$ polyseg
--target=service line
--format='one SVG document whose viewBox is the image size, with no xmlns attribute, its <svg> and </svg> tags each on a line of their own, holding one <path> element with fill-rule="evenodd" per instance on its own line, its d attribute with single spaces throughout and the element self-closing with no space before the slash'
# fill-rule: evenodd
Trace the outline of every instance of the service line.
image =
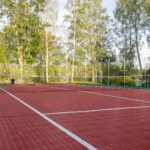
<svg viewBox="0 0 150 150">
<path fill-rule="evenodd" d="M 130 98 L 126 97 L 116 96 L 108 94 L 99 93 L 86 91 L 82 90 L 84 91 L 79 90 L 75 90 L 76 92 L 80 92 L 89 94 L 98 95 L 102 96 L 115 98 L 120 99 L 126 100 L 139 102 L 143 103 L 147 103 L 150 104 L 150 101 L 143 100 Z M 53 88 L 67 90 L 74 90 L 72 89 L 62 88 L 54 87 L 50 87 Z"/>
<path fill-rule="evenodd" d="M 83 113 L 95 112 L 108 111 L 122 110 L 135 109 L 150 108 L 150 106 L 138 106 L 136 107 L 128 107 L 114 108 L 103 109 L 91 110 L 77 111 L 62 112 L 47 113 L 43 113 L 46 115 L 55 115 L 68 114 Z"/>
</svg>

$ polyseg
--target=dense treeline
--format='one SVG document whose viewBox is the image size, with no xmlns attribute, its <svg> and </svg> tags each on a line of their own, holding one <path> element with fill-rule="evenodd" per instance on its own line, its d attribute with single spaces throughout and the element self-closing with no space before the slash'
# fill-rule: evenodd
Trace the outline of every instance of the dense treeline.
<svg viewBox="0 0 150 150">
<path fill-rule="evenodd" d="M 14 64 L 18 66 L 16 73 L 21 75 L 26 74 L 35 74 L 35 72 L 39 75 L 44 75 L 46 83 L 50 82 L 48 76 L 64 76 L 69 77 L 65 80 L 71 79 L 69 80 L 74 83 L 74 76 L 82 76 L 86 77 L 91 76 L 90 80 L 93 82 L 97 82 L 95 77 L 99 76 L 116 75 L 114 76 L 130 75 L 137 75 L 145 73 L 145 68 L 142 64 L 141 59 L 141 50 L 143 45 L 150 44 L 150 4 L 149 0 L 117 0 L 113 19 L 106 15 L 106 9 L 102 7 L 102 0 L 69 0 L 65 6 L 68 13 L 64 18 L 64 23 L 61 27 L 56 25 L 57 23 L 57 16 L 58 12 L 57 7 L 57 0 L 0 0 L 0 17 L 6 22 L 0 32 L 0 63 L 3 63 L 0 73 L 11 74 L 10 69 L 7 64 Z M 149 65 L 146 69 L 146 73 L 149 73 Z M 119 51 L 119 58 L 116 54 L 116 50 Z M 31 71 L 26 70 L 29 65 Z M 58 29 L 63 28 L 63 33 Z M 136 62 L 138 62 L 138 66 L 137 68 Z M 63 67 L 55 67 L 57 66 L 65 66 Z"/>
</svg>

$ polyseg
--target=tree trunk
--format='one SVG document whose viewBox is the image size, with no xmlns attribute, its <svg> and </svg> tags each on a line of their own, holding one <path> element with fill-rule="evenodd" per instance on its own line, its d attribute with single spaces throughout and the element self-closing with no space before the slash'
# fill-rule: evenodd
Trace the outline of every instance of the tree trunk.
<svg viewBox="0 0 150 150">
<path fill-rule="evenodd" d="M 129 57 L 130 61 L 130 70 L 129 68 L 130 72 L 130 75 L 132 75 L 132 65 L 133 61 L 132 50 L 132 16 L 130 14 L 130 59 Z"/>
<path fill-rule="evenodd" d="M 72 76 L 71 81 L 73 84 L 74 80 L 74 55 L 75 55 L 73 51 L 72 58 Z"/>
<path fill-rule="evenodd" d="M 94 31 L 95 21 L 94 23 L 92 17 L 93 11 L 94 10 L 90 9 L 90 19 L 89 17 L 90 21 L 90 22 L 92 25 L 90 32 L 90 46 L 92 58 L 92 81 L 94 84 L 95 80 L 95 51 L 93 50 L 95 50 L 94 46 L 95 48 L 94 40 L 95 42 L 94 34 L 95 36 Z"/>
<path fill-rule="evenodd" d="M 136 47 L 138 58 L 140 68 L 140 72 L 142 76 L 142 67 L 140 55 L 139 49 L 139 45 L 138 41 L 139 43 L 138 38 L 138 33 L 137 24 L 137 20 L 135 20 L 135 37 L 136 43 Z"/>
<path fill-rule="evenodd" d="M 23 75 L 22 77 L 23 73 L 23 59 L 22 46 L 18 46 L 18 58 L 20 71 L 21 78 L 20 79 L 21 84 L 23 81 Z"/>
<path fill-rule="evenodd" d="M 73 9 L 74 13 L 74 41 L 73 46 L 74 44 L 73 48 L 74 46 L 74 51 L 72 55 L 72 76 L 71 81 L 73 84 L 74 80 L 74 61 L 75 57 L 76 45 L 76 13 L 74 0 L 73 1 L 74 4 L 73 5 L 74 9 L 73 7 L 74 11 Z"/>
<path fill-rule="evenodd" d="M 66 81 L 68 84 L 68 66 L 67 55 L 67 51 L 66 51 L 65 64 L 66 76 Z"/>
<path fill-rule="evenodd" d="M 87 74 L 86 76 L 87 68 L 85 64 L 84 69 L 85 82 L 86 84 L 86 78 Z"/>
<path fill-rule="evenodd" d="M 22 84 L 23 78 L 22 74 L 23 76 L 23 48 L 21 44 L 19 42 L 18 32 L 16 30 L 15 35 L 16 33 L 16 38 L 18 46 L 17 45 L 18 52 L 18 56 L 19 66 L 21 78 L 20 76 L 20 81 Z"/>
<path fill-rule="evenodd" d="M 3 54 L 4 58 L 4 66 L 3 70 L 4 74 L 7 73 L 7 67 L 6 63 L 7 65 L 5 53 L 3 51 L 4 56 Z"/>
<path fill-rule="evenodd" d="M 59 81 L 62 82 L 63 81 L 62 76 L 62 68 L 60 64 L 59 69 Z"/>
<path fill-rule="evenodd" d="M 140 72 L 142 76 L 142 67 L 140 55 L 138 41 L 138 31 L 136 29 L 136 46 L 138 57 L 139 64 L 140 68 Z"/>
<path fill-rule="evenodd" d="M 95 61 L 94 48 L 93 44 L 94 45 L 93 43 L 93 39 L 90 39 L 90 46 L 91 44 L 90 48 L 91 47 L 92 61 L 92 81 L 94 84 L 95 80 Z"/>
<path fill-rule="evenodd" d="M 49 77 L 48 70 L 49 63 L 48 54 L 49 50 L 48 49 L 48 35 L 47 30 L 45 34 L 45 38 L 46 52 L 46 67 L 45 65 L 46 69 L 45 67 L 46 71 L 45 69 L 46 73 L 46 83 L 49 83 L 49 79 L 48 75 Z"/>
<path fill-rule="evenodd" d="M 94 84 L 95 80 L 95 71 L 94 60 L 92 60 L 92 81 Z"/>
</svg>

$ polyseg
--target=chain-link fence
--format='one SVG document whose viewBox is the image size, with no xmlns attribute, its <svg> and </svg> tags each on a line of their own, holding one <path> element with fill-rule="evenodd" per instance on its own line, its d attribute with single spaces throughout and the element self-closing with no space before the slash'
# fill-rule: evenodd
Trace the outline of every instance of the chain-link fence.
<svg viewBox="0 0 150 150">
<path fill-rule="evenodd" d="M 23 71 L 21 75 L 20 70 L 20 66 L 16 64 L 0 64 L 0 83 L 10 83 L 10 81 L 13 77 L 15 79 L 16 83 L 67 83 L 81 83 L 94 84 L 109 85 L 130 86 L 135 86 L 150 87 L 150 75 L 145 73 L 145 70 L 142 76 L 137 68 L 132 69 L 132 74 L 128 67 L 124 64 L 120 64 L 113 62 L 104 62 L 96 65 L 73 65 L 75 66 L 67 65 L 49 65 L 48 68 L 48 77 L 46 77 L 46 69 L 45 65 L 35 65 L 24 64 L 23 67 Z M 45 79 L 47 78 L 48 80 Z"/>
</svg>

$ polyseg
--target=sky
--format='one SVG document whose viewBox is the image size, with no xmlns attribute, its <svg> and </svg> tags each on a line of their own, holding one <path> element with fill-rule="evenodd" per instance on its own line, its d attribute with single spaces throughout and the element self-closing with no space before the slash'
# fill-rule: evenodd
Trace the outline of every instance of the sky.
<svg viewBox="0 0 150 150">
<path fill-rule="evenodd" d="M 58 23 L 59 25 L 63 24 L 63 17 L 66 13 L 67 15 L 67 12 L 64 7 L 67 1 L 68 0 L 58 0 Z M 107 12 L 106 12 L 109 16 L 113 18 L 113 12 L 115 8 L 116 2 L 116 0 L 103 0 L 102 3 L 103 7 L 107 9 Z M 147 45 L 147 44 L 143 46 L 141 51 L 140 52 L 142 63 L 144 68 L 144 64 L 149 60 L 146 58 L 150 57 L 150 48 L 149 50 Z"/>
</svg>

